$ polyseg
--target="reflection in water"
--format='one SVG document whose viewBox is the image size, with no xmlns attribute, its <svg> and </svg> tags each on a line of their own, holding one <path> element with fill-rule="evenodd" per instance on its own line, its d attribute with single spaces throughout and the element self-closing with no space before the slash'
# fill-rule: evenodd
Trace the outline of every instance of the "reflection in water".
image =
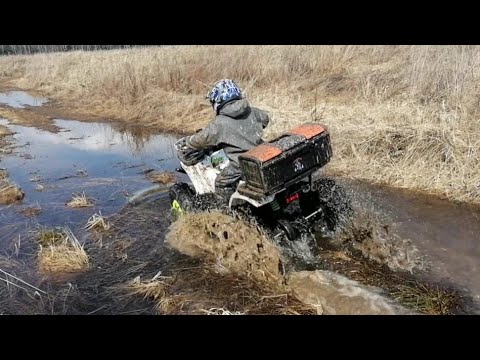
<svg viewBox="0 0 480 360">
<path fill-rule="evenodd" d="M 0 93 L 0 104 L 4 104 L 16 108 L 23 108 L 26 106 L 40 106 L 46 103 L 48 99 L 38 97 L 34 97 L 25 92 L 21 91 L 12 91 L 5 93 Z"/>
<path fill-rule="evenodd" d="M 115 130 L 122 135 L 122 139 L 128 144 L 132 152 L 137 154 L 143 151 L 146 143 L 150 141 L 153 135 L 147 128 L 143 126 L 133 125 L 127 125 L 123 124 L 115 126 Z"/>
</svg>

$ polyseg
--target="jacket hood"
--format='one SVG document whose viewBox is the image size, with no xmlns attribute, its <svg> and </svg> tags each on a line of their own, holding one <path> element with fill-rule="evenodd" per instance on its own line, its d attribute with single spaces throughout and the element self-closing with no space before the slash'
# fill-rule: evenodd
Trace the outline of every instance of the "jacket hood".
<svg viewBox="0 0 480 360">
<path fill-rule="evenodd" d="M 241 99 L 239 100 L 235 100 L 230 102 L 226 104 L 220 109 L 219 114 L 220 115 L 224 115 L 233 118 L 245 117 L 243 116 L 250 112 L 250 107 L 248 101 L 245 99 Z"/>
</svg>

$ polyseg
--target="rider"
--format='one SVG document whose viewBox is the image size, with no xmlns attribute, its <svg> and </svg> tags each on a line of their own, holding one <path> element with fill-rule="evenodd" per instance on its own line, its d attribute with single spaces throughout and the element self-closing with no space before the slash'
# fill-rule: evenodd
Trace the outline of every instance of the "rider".
<svg viewBox="0 0 480 360">
<path fill-rule="evenodd" d="M 250 106 L 242 91 L 232 79 L 222 79 L 215 84 L 206 97 L 210 102 L 214 110 L 215 118 L 208 126 L 196 134 L 186 138 L 186 145 L 195 150 L 203 150 L 210 147 L 218 147 L 223 149 L 230 161 L 229 165 L 218 175 L 215 181 L 216 192 L 229 192 L 233 190 L 241 178 L 241 173 L 238 160 L 238 156 L 262 143 L 262 134 L 270 119 L 266 112 Z"/>
</svg>

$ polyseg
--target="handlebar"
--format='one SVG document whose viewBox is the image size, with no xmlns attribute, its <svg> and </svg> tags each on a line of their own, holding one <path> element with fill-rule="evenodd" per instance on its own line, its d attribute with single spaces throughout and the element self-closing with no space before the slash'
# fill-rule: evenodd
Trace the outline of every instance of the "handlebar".
<svg viewBox="0 0 480 360">
<path fill-rule="evenodd" d="M 176 142 L 174 144 L 175 150 L 178 152 L 189 152 L 196 151 L 186 145 L 186 140 L 188 136 L 187 136 L 180 139 Z M 209 147 L 201 150 L 197 150 L 202 152 L 205 154 L 209 154 L 221 149 L 221 146 L 220 148 L 216 147 Z"/>
</svg>

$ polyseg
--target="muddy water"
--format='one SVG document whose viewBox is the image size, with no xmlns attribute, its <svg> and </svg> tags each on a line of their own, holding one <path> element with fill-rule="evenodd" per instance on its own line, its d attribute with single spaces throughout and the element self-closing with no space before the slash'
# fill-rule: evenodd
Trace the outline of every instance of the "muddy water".
<svg viewBox="0 0 480 360">
<path fill-rule="evenodd" d="M 72 228 L 81 228 L 92 214 L 99 211 L 108 216 L 123 207 L 138 191 L 152 186 L 143 172 L 149 169 L 160 170 L 172 170 L 178 165 L 172 146 L 175 138 L 171 136 L 146 136 L 142 138 L 135 137 L 127 132 L 119 132 L 107 124 L 85 123 L 75 121 L 55 120 L 55 124 L 63 130 L 56 134 L 34 128 L 11 125 L 5 120 L 0 120 L 0 124 L 5 125 L 13 132 L 16 147 L 12 153 L 2 156 L 0 165 L 8 171 L 10 180 L 20 186 L 26 195 L 20 204 L 0 208 L 0 251 L 9 245 L 11 241 L 37 225 L 62 226 L 66 225 Z M 67 208 L 65 204 L 71 199 L 73 194 L 83 193 L 94 200 L 94 206 L 90 208 L 76 209 Z M 41 213 L 33 217 L 22 216 L 19 212 L 26 207 L 41 207 Z M 159 184 L 158 188 L 166 187 Z"/>
<path fill-rule="evenodd" d="M 395 234 L 404 239 L 409 239 L 414 246 L 418 248 L 420 254 L 425 256 L 425 270 L 429 277 L 437 281 L 452 283 L 469 292 L 480 303 L 480 207 L 454 203 L 433 197 L 408 191 L 344 180 L 343 185 L 348 188 L 357 210 L 374 214 L 384 224 L 390 227 L 388 231 Z"/>
<path fill-rule="evenodd" d="M 25 92 L 21 91 L 12 91 L 4 93 L 0 93 L 0 103 L 11 107 L 18 108 L 24 108 L 27 106 L 40 106 L 46 103 L 47 99 L 39 97 L 35 97 Z"/>
</svg>

